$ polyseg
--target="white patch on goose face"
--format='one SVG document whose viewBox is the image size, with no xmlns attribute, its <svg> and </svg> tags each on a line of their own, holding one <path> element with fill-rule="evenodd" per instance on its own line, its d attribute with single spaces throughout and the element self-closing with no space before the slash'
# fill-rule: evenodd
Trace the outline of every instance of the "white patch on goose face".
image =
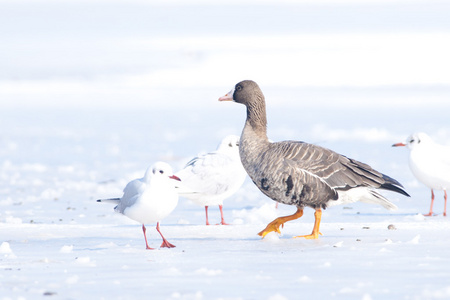
<svg viewBox="0 0 450 300">
<path fill-rule="evenodd" d="M 234 97 L 235 87 L 234 87 L 230 90 L 229 94 L 231 97 L 233 101 L 235 101 Z"/>
</svg>

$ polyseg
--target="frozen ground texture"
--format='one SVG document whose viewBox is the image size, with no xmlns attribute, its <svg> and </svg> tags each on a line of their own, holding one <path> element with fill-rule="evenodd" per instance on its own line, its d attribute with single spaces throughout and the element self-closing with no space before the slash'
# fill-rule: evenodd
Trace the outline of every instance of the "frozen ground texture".
<svg viewBox="0 0 450 300">
<path fill-rule="evenodd" d="M 409 173 L 406 149 L 390 148 L 393 143 L 402 141 L 413 131 L 422 130 L 446 145 L 450 143 L 450 75 L 450 4 L 445 1 L 290 1 L 272 2 L 234 1 L 179 1 L 0 1 L 0 299 L 364 299 L 450 299 L 450 221 L 441 214 L 427 219 L 419 213 L 428 212 L 430 192 Z M 196 154 L 215 149 L 222 136 L 241 133 L 246 109 L 236 104 L 216 101 L 242 78 L 257 80 L 267 97 L 269 136 L 272 140 L 297 139 L 318 144 L 367 163 L 402 182 L 412 197 L 385 193 L 400 208 L 393 212 L 375 206 L 360 204 L 330 208 L 323 213 L 320 240 L 312 241 L 291 237 L 311 232 L 314 212 L 308 208 L 300 220 L 287 223 L 280 236 L 272 234 L 262 240 L 256 234 L 275 217 L 293 213 L 294 207 L 276 206 L 247 181 L 237 194 L 225 202 L 225 216 L 232 226 L 204 226 L 204 209 L 182 198 L 176 210 L 160 226 L 164 234 L 177 248 L 146 251 L 140 225 L 113 212 L 113 206 L 94 202 L 99 198 L 120 196 L 127 181 L 142 176 L 147 166 L 160 159 L 168 162 L 177 170 Z M 148 224 L 149 245 L 157 247 L 161 242 L 153 224 Z M 443 212 L 442 192 L 438 192 L 434 211 Z M 219 221 L 218 208 L 210 208 L 210 221 Z"/>
</svg>

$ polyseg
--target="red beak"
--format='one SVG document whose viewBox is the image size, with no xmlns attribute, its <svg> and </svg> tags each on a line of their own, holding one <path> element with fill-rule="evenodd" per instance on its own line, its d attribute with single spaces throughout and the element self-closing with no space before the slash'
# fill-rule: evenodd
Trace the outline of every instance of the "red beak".
<svg viewBox="0 0 450 300">
<path fill-rule="evenodd" d="M 169 177 L 169 178 L 179 181 L 180 181 L 182 180 L 178 177 L 174 175 L 170 176 Z"/>
<path fill-rule="evenodd" d="M 406 146 L 406 144 L 402 143 L 395 143 L 397 144 L 393 144 L 392 147 Z"/>
</svg>

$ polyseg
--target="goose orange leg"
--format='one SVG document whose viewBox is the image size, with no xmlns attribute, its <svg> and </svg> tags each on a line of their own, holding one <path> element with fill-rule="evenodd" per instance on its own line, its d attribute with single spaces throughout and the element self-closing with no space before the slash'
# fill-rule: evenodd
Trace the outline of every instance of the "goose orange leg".
<svg viewBox="0 0 450 300">
<path fill-rule="evenodd" d="M 302 238 L 311 239 L 318 239 L 319 235 L 323 235 L 319 232 L 319 230 L 321 219 L 322 212 L 321 209 L 316 209 L 314 215 L 315 217 L 315 221 L 312 233 L 309 235 L 296 236 L 295 238 L 304 237 Z"/>
<path fill-rule="evenodd" d="M 293 220 L 300 218 L 303 214 L 303 209 L 297 207 L 297 211 L 292 215 L 277 218 L 266 226 L 266 228 L 262 231 L 257 234 L 263 237 L 263 238 L 269 233 L 274 231 L 278 233 L 281 233 L 279 227 L 284 227 L 284 223 Z"/>
</svg>

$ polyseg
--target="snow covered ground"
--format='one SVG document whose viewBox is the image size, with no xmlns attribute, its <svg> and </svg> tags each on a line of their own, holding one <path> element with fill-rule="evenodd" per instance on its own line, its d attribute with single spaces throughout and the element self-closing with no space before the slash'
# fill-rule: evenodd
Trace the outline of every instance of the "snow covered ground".
<svg viewBox="0 0 450 300">
<path fill-rule="evenodd" d="M 443 144 L 450 144 L 450 75 L 450 4 L 446 1 L 278 1 L 215 1 L 102 1 L 0 0 L 0 299 L 367 299 L 450 299 L 450 220 L 441 214 L 443 208 L 442 192 L 437 192 L 435 210 L 439 215 L 427 219 L 420 214 L 429 211 L 430 191 L 414 179 L 407 166 L 407 150 L 390 147 L 417 130 L 424 131 Z M 177 209 L 161 223 L 161 231 L 176 248 L 146 251 L 140 225 L 113 211 L 113 205 L 95 203 L 95 199 L 120 196 L 127 181 L 142 176 L 147 166 L 160 159 L 168 162 L 177 170 L 196 154 L 215 149 L 222 136 L 241 133 L 245 115 L 245 107 L 232 103 L 220 103 L 216 100 L 242 79 L 253 79 L 261 85 L 268 106 L 269 136 L 272 140 L 295 139 L 316 143 L 367 163 L 402 182 L 412 197 L 385 193 L 400 208 L 393 212 L 368 204 L 332 207 L 323 212 L 320 239 L 315 241 L 291 238 L 311 231 L 315 217 L 309 208 L 300 220 L 287 223 L 280 237 L 272 233 L 263 240 L 256 234 L 275 217 L 293 213 L 295 208 L 281 205 L 278 209 L 247 180 L 241 190 L 223 205 L 228 226 L 204 226 L 204 209 L 181 198 Z M 148 224 L 149 245 L 157 248 L 161 242 L 153 224 Z M 218 208 L 210 208 L 210 221 L 219 221 Z"/>
</svg>

